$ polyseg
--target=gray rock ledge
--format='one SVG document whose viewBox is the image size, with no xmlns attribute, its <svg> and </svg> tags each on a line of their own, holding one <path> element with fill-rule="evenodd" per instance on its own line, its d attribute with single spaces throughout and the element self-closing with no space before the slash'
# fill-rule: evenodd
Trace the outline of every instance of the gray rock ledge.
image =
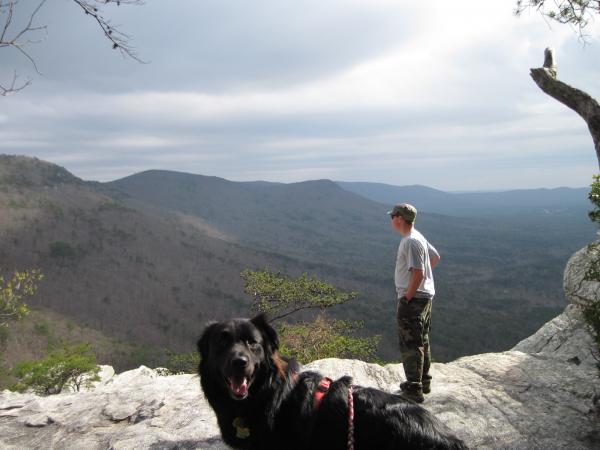
<svg viewBox="0 0 600 450">
<path fill-rule="evenodd" d="M 600 380 L 585 345 L 591 339 L 584 329 L 576 306 L 569 306 L 566 311 L 510 351 L 465 357 L 448 364 L 434 363 L 432 370 L 434 378 L 432 389 L 424 404 L 474 449 L 591 449 L 600 447 L 600 418 L 593 406 L 594 396 L 600 394 Z M 228 448 L 220 439 L 215 418 L 200 389 L 198 377 L 193 375 L 160 376 L 153 370 L 143 366 L 114 376 L 108 368 L 104 368 L 105 377 L 93 390 L 45 397 L 3 391 L 0 395 L 0 448 L 8 450 L 35 449 L 107 449 L 122 450 L 145 449 L 190 449 L 219 450 Z M 380 366 L 355 360 L 327 359 L 311 363 L 305 369 L 318 370 L 333 378 L 348 374 L 354 377 L 355 383 L 395 391 L 403 378 L 402 364 Z"/>
</svg>

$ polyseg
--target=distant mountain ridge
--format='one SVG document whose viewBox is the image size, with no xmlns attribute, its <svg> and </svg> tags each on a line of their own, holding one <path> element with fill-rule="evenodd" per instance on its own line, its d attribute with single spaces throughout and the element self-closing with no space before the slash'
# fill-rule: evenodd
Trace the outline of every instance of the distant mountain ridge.
<svg viewBox="0 0 600 450">
<path fill-rule="evenodd" d="M 397 186 L 379 183 L 359 182 L 337 182 L 342 188 L 374 201 L 390 205 L 401 202 L 413 203 L 419 210 L 449 215 L 462 215 L 479 216 L 525 214 L 579 214 L 591 208 L 587 198 L 588 188 L 568 188 L 564 187 L 549 189 L 525 189 L 496 192 L 472 192 L 454 193 L 446 192 L 420 185 L 408 186 Z"/>
<path fill-rule="evenodd" d="M 361 257 L 361 250 L 351 251 L 356 247 L 356 240 L 365 233 L 381 237 L 392 242 L 394 238 L 389 232 L 385 207 L 341 188 L 331 180 L 318 180 L 287 184 L 260 182 L 233 182 L 220 178 L 174 172 L 153 170 L 139 173 L 104 185 L 124 194 L 122 199 L 140 207 L 150 206 L 200 217 L 244 244 L 315 262 L 334 262 L 339 265 L 343 256 L 350 258 Z M 334 253 L 342 241 L 346 243 L 344 254 L 337 253 L 337 262 Z M 330 246 L 331 251 L 323 255 L 324 249 Z"/>
<path fill-rule="evenodd" d="M 16 155 L 8 155 L 0 154 L 0 185 L 6 185 L 22 187 L 44 186 L 49 187 L 58 186 L 64 184 L 84 184 L 83 180 L 73 175 L 65 169 L 55 164 L 50 163 L 34 158 Z"/>
</svg>

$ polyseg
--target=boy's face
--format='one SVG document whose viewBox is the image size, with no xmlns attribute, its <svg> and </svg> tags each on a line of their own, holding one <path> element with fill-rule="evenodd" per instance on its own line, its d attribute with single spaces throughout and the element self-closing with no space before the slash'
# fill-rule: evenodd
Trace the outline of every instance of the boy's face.
<svg viewBox="0 0 600 450">
<path fill-rule="evenodd" d="M 409 226 L 405 220 L 399 216 L 394 216 L 391 220 L 391 224 L 393 229 L 402 235 L 403 237 L 407 235 L 409 230 Z"/>
</svg>

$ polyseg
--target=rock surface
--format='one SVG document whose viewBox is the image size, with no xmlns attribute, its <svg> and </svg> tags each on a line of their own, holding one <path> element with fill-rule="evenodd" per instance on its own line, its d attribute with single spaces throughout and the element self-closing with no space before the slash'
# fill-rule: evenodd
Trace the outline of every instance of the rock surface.
<svg viewBox="0 0 600 450">
<path fill-rule="evenodd" d="M 597 362 L 593 353 L 593 339 L 583 321 L 580 307 L 576 305 L 568 305 L 564 312 L 546 324 L 533 335 L 517 344 L 512 350 L 545 356 L 555 359 L 580 365 L 592 375 Z"/>
<path fill-rule="evenodd" d="M 433 387 L 424 404 L 473 448 L 514 449 L 591 449 L 600 447 L 600 419 L 593 409 L 593 398 L 600 393 L 600 383 L 585 343 L 591 339 L 582 327 L 576 306 L 569 306 L 565 312 L 508 352 L 465 357 L 451 363 L 433 365 Z M 6 391 L 0 393 L 0 448 L 8 450 L 45 448 L 64 449 L 199 449 L 214 450 L 227 448 L 220 439 L 216 421 L 200 389 L 198 377 L 193 375 L 159 376 L 156 371 L 143 367 L 116 375 L 104 368 L 105 376 L 93 390 L 43 397 Z M 394 391 L 404 376 L 401 364 L 381 366 L 354 360 L 327 359 L 314 362 L 304 369 L 317 370 L 333 378 L 349 373 L 358 384 Z"/>
<path fill-rule="evenodd" d="M 137 369 L 116 375 L 100 383 L 94 390 L 43 397 L 30 394 L 18 394 L 7 391 L 0 392 L 0 448 L 5 449 L 112 449 L 228 449 L 220 440 L 215 418 L 200 390 L 198 377 L 191 375 L 159 376 L 156 371 L 143 366 Z"/>
<path fill-rule="evenodd" d="M 573 255 L 568 262 L 564 274 L 563 283 L 566 296 L 573 304 L 584 306 L 591 301 L 600 301 L 600 282 L 585 280 L 585 275 L 593 259 L 600 260 L 600 240 L 597 240 L 588 247 L 584 247 Z"/>
<path fill-rule="evenodd" d="M 565 288 L 573 304 L 533 335 L 506 352 L 465 357 L 448 364 L 432 364 L 432 393 L 427 396 L 424 406 L 435 414 L 472 448 L 483 449 L 571 450 L 600 448 L 600 380 L 591 350 L 593 341 L 581 319 L 580 305 L 583 297 L 600 294 L 600 286 L 580 279 L 588 256 L 581 250 L 570 259 L 565 274 Z M 200 389 L 198 377 L 193 375 L 160 376 L 156 371 L 145 367 L 115 375 L 113 369 L 105 365 L 95 389 L 46 397 L 3 391 L 0 395 L 0 448 L 8 450 L 35 449 L 83 449 L 87 450 L 182 449 L 224 450 L 228 448 L 221 440 L 215 418 Z M 404 376 L 401 364 L 381 366 L 354 360 L 327 359 L 311 363 L 304 370 L 317 370 L 332 378 L 348 374 L 354 376 L 354 383 L 395 392 Z"/>
</svg>

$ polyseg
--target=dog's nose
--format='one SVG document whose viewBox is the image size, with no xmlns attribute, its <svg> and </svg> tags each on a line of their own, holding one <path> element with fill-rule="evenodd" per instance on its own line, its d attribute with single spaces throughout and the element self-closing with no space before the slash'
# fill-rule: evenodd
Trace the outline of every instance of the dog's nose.
<svg viewBox="0 0 600 450">
<path fill-rule="evenodd" d="M 242 356 L 238 356 L 232 360 L 232 364 L 234 368 L 239 369 L 245 369 L 248 365 L 248 361 L 249 363 L 248 357 Z"/>
</svg>

